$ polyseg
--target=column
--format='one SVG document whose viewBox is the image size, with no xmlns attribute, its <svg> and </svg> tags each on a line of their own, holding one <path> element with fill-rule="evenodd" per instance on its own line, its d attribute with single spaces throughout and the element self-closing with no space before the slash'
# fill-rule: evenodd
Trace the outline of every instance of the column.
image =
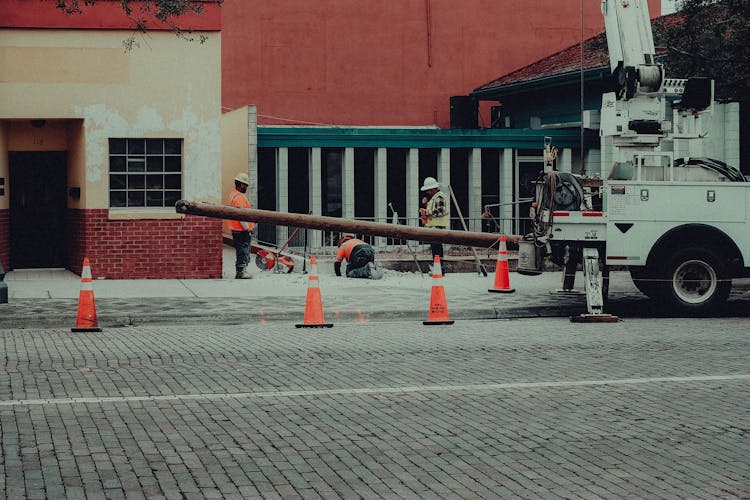
<svg viewBox="0 0 750 500">
<path fill-rule="evenodd" d="M 469 231 L 481 232 L 481 214 L 483 210 L 482 203 L 482 149 L 478 148 L 473 148 L 470 154 L 468 163 L 468 213 L 464 213 Z"/>
<path fill-rule="evenodd" d="M 452 201 L 450 198 L 450 193 L 447 189 L 451 182 L 450 171 L 450 148 L 441 148 L 438 157 L 438 182 L 441 188 L 448 196 L 449 207 L 452 207 Z M 454 210 L 451 210 L 451 220 L 458 215 L 454 213 Z M 447 229 L 451 229 L 452 224 L 449 222 Z"/>
<path fill-rule="evenodd" d="M 310 149 L 309 174 L 309 206 L 313 216 L 322 216 L 322 189 L 321 148 L 314 147 Z M 310 239 L 310 247 L 313 252 L 320 252 L 322 244 L 322 232 L 319 230 L 309 230 L 308 234 Z"/>
<path fill-rule="evenodd" d="M 499 206 L 500 230 L 503 233 L 512 233 L 512 226 L 514 202 L 513 191 L 513 181 L 514 161 L 512 148 L 505 148 L 500 152 L 499 159 L 499 198 L 500 208 Z"/>
<path fill-rule="evenodd" d="M 378 148 L 375 154 L 374 191 L 374 216 L 376 222 L 385 222 L 388 220 L 387 179 L 387 148 Z M 384 237 L 374 237 L 374 246 L 377 248 L 385 248 L 388 240 Z"/>
<path fill-rule="evenodd" d="M 722 152 L 722 157 L 726 163 L 737 168 L 741 167 L 740 166 L 740 103 L 734 102 L 722 104 L 726 111 L 724 118 L 724 149 Z"/>
<path fill-rule="evenodd" d="M 564 148 L 558 151 L 557 168 L 558 172 L 565 172 L 569 173 L 572 172 L 572 148 Z"/>
<path fill-rule="evenodd" d="M 257 207 L 258 199 L 258 172 L 257 147 L 258 143 L 257 134 L 257 109 L 255 105 L 247 105 L 248 129 L 248 173 L 250 184 L 253 189 L 248 189 L 248 199 L 253 207 Z"/>
<path fill-rule="evenodd" d="M 451 181 L 450 174 L 450 148 L 441 148 L 438 157 L 438 175 L 437 180 L 442 188 L 447 188 Z"/>
<path fill-rule="evenodd" d="M 354 170 L 354 148 L 348 147 L 344 149 L 344 154 L 342 168 L 342 218 L 354 219 L 355 197 Z"/>
<path fill-rule="evenodd" d="M 609 175 L 609 171 L 613 165 L 609 164 L 606 169 L 603 169 L 601 150 L 591 148 L 586 151 L 584 159 L 585 164 L 584 165 L 586 173 L 589 177 L 592 177 L 599 173 L 601 178 L 605 178 Z"/>
<path fill-rule="evenodd" d="M 418 214 L 420 194 L 419 189 L 421 186 L 419 178 L 419 150 L 416 148 L 410 148 L 407 155 L 406 166 L 406 212 L 407 224 L 411 226 L 418 226 L 419 212 Z"/>
<path fill-rule="evenodd" d="M 278 212 L 287 213 L 288 209 L 289 194 L 288 183 L 289 178 L 288 173 L 288 148 L 281 147 L 276 149 L 276 208 Z M 287 240 L 289 231 L 286 226 L 281 225 L 276 227 L 276 239 L 277 243 L 281 244 Z"/>
</svg>

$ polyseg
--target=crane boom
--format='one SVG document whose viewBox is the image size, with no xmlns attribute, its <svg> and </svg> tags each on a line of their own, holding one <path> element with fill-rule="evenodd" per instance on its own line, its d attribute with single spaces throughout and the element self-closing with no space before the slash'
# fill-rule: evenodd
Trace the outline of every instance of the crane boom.
<svg viewBox="0 0 750 500">
<path fill-rule="evenodd" d="M 655 51 L 651 26 L 647 4 L 636 0 L 602 0 L 602 8 L 607 36 L 611 70 L 614 72 L 618 65 L 626 67 L 636 67 L 654 64 Z"/>
</svg>

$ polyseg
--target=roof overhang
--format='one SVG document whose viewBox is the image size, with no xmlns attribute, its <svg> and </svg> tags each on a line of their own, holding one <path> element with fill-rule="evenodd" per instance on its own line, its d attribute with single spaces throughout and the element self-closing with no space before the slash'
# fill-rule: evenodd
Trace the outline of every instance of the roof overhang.
<svg viewBox="0 0 750 500">
<path fill-rule="evenodd" d="M 498 100 L 504 97 L 520 94 L 532 93 L 548 89 L 580 84 L 582 76 L 580 71 L 576 71 L 553 75 L 537 79 L 515 82 L 504 85 L 500 85 L 492 87 L 480 87 L 472 91 L 471 95 L 479 100 Z M 584 82 L 603 81 L 610 77 L 610 69 L 608 65 L 584 70 L 583 75 Z"/>
</svg>

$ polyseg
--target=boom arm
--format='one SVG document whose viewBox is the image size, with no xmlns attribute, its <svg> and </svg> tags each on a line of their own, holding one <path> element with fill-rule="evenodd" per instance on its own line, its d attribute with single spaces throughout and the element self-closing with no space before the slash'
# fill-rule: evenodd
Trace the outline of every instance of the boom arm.
<svg viewBox="0 0 750 500">
<path fill-rule="evenodd" d="M 634 97 L 639 91 L 648 93 L 660 91 L 662 85 L 663 73 L 661 66 L 655 63 L 655 51 L 653 37 L 647 3 L 643 0 L 603 0 L 601 6 L 605 22 L 611 69 L 620 85 L 620 97 L 627 99 Z"/>
<path fill-rule="evenodd" d="M 604 16 L 611 68 L 616 87 L 616 92 L 603 95 L 601 135 L 617 137 L 617 145 L 626 146 L 631 144 L 657 146 L 667 131 L 665 124 L 664 77 L 662 65 L 655 62 L 655 51 L 647 0 L 602 0 L 602 12 Z"/>
</svg>

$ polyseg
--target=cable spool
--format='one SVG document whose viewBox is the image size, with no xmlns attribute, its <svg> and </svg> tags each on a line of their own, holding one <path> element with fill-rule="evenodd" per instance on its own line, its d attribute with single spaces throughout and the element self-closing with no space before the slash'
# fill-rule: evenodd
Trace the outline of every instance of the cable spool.
<svg viewBox="0 0 750 500">
<path fill-rule="evenodd" d="M 661 88 L 663 77 L 662 67 L 657 65 L 644 66 L 638 66 L 638 75 L 640 90 L 644 92 L 656 92 Z"/>
<path fill-rule="evenodd" d="M 542 196 L 536 198 L 542 201 L 542 207 L 551 210 L 560 210 L 567 211 L 580 209 L 583 199 L 583 190 L 578 180 L 575 175 L 567 172 L 550 172 L 544 176 L 541 182 L 542 190 Z"/>
<path fill-rule="evenodd" d="M 542 175 L 536 183 L 537 187 L 536 199 L 532 217 L 534 225 L 534 232 L 537 237 L 544 236 L 551 221 L 552 213 L 557 210 L 564 211 L 573 211 L 580 210 L 584 200 L 583 188 L 575 175 L 567 172 L 550 171 Z"/>
</svg>

